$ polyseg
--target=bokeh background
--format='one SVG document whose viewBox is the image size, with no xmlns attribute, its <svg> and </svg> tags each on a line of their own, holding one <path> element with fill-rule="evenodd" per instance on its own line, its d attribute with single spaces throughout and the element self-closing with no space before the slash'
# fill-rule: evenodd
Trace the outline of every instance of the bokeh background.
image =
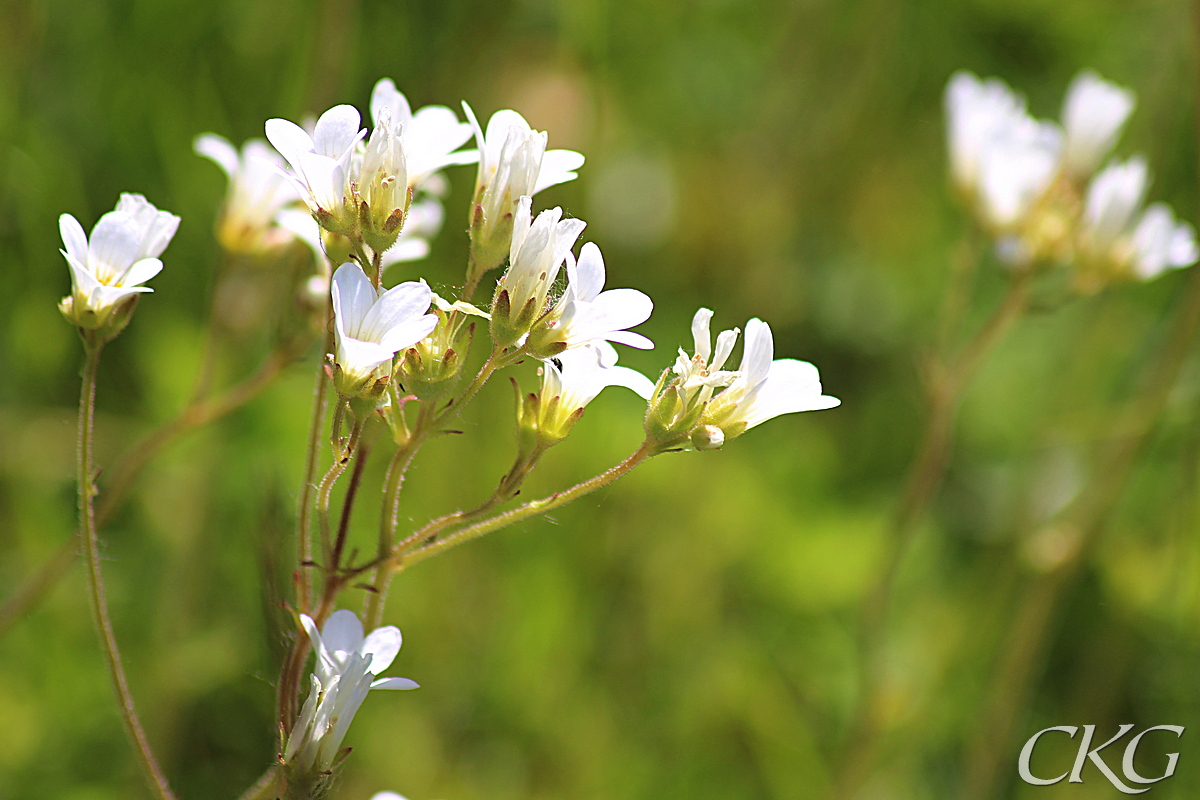
<svg viewBox="0 0 1200 800">
<path fill-rule="evenodd" d="M 389 673 L 418 679 L 420 691 L 370 697 L 351 728 L 342 798 L 393 788 L 416 800 L 811 798 L 830 795 L 853 747 L 860 688 L 857 631 L 863 599 L 880 578 L 884 535 L 923 419 L 920 362 L 934 344 L 939 307 L 970 227 L 947 188 L 940 93 L 954 69 L 1000 76 L 1026 94 L 1036 115 L 1056 117 L 1068 80 L 1084 66 L 1137 91 L 1138 107 L 1117 152 L 1146 152 L 1156 177 L 1152 192 L 1190 219 L 1197 211 L 1194 24 L 1186 4 L 1153 0 L 755 0 L 480 0 L 392 3 L 363 0 L 130 0 L 99 2 L 8 0 L 0 9 L 0 582 L 6 597 L 74 535 L 74 413 L 82 350 L 54 306 L 69 287 L 55 220 L 70 211 L 89 228 L 123 190 L 140 192 L 184 221 L 130 327 L 106 352 L 99 385 L 100 464 L 182 409 L 195 385 L 218 253 L 212 234 L 224 176 L 190 151 L 193 136 L 211 130 L 238 142 L 260 134 L 267 117 L 297 118 L 346 101 L 364 110 L 375 80 L 390 75 L 415 104 L 470 102 L 481 115 L 509 106 L 589 160 L 576 180 L 535 199 L 584 219 L 606 257 L 611 285 L 640 287 L 657 301 L 643 330 L 659 348 L 621 358 L 651 375 L 668 363 L 700 304 L 725 328 L 759 315 L 775 328 L 777 354 L 814 361 L 841 409 L 776 419 L 716 452 L 664 455 L 605 492 L 422 564 L 397 580 L 387 613 L 407 642 Z M 1084 299 L 1040 302 L 986 364 L 965 399 L 947 480 L 902 567 L 884 647 L 886 687 L 873 753 L 856 790 L 858 798 L 1113 797 L 1116 791 L 1091 767 L 1084 784 L 1037 789 L 1016 782 L 1015 755 L 1028 735 L 1049 725 L 1119 724 L 1190 726 L 1178 747 L 1147 737 L 1142 774 L 1161 774 L 1162 752 L 1182 751 L 1177 774 L 1152 792 L 1179 799 L 1200 793 L 1199 364 L 1190 352 L 1158 419 L 1120 416 L 1169 338 L 1193 280 L 1184 272 Z M 140 710 L 181 798 L 235 798 L 272 760 L 273 682 L 284 640 L 280 610 L 316 360 L 313 350 L 255 402 L 161 452 L 103 533 L 110 600 Z M 147 796 L 117 716 L 77 565 L 0 637 L 0 799 L 100 800 Z M 510 389 L 497 380 L 465 417 L 465 436 L 431 443 L 414 469 L 402 513 L 415 524 L 486 496 L 512 456 Z M 614 389 L 599 398 L 524 493 L 535 497 L 600 472 L 638 444 L 641 402 Z M 472 167 L 449 172 L 448 221 L 428 260 L 406 268 L 438 288 L 461 283 Z M 1102 492 L 1113 504 L 1087 536 L 1048 522 L 1104 475 L 1106 444 L 1149 429 L 1128 476 Z M 268 313 L 229 300 L 215 381 L 225 386 L 251 371 L 268 348 Z M 1005 288 L 999 269 L 984 259 L 962 331 L 977 325 Z M 1034 768 L 1047 775 L 1075 751 L 1047 740 Z M 355 542 L 369 547 L 376 508 L 364 501 L 354 521 Z"/>
</svg>

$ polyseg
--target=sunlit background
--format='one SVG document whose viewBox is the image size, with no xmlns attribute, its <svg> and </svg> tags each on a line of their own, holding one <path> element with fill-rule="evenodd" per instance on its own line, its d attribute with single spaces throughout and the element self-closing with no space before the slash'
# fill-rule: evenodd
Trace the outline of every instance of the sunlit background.
<svg viewBox="0 0 1200 800">
<path fill-rule="evenodd" d="M 102 466 L 185 405 L 194 387 L 219 251 L 211 233 L 226 181 L 190 148 L 208 130 L 238 142 L 261 134 L 268 117 L 298 118 L 346 101 L 365 111 L 374 81 L 391 76 L 415 105 L 471 103 L 480 115 L 514 107 L 557 146 L 587 154 L 578 180 L 538 195 L 535 209 L 561 205 L 604 251 L 611 286 L 637 286 L 657 302 L 645 332 L 658 349 L 623 353 L 621 362 L 655 376 L 689 340 L 690 315 L 705 304 L 723 329 L 760 316 L 774 327 L 777 355 L 812 360 L 842 408 L 775 419 L 716 452 L 663 455 L 606 491 L 418 566 L 396 581 L 385 620 L 402 628 L 406 645 L 387 674 L 416 678 L 420 691 L 372 695 L 348 733 L 352 752 L 338 796 L 355 799 L 389 788 L 416 800 L 714 800 L 825 797 L 852 755 L 859 691 L 858 621 L 864 597 L 880 578 L 882 544 L 923 417 L 920 376 L 955 259 L 973 244 L 946 177 L 942 88 L 957 68 L 1001 77 L 1027 96 L 1036 115 L 1056 118 L 1069 79 L 1085 66 L 1137 92 L 1138 105 L 1117 153 L 1145 152 L 1155 176 L 1151 194 L 1196 217 L 1195 50 L 1187 5 L 1156 0 L 924 0 L 707 0 L 384 2 L 277 0 L 10 1 L 0 17 L 0 602 L 75 534 L 74 438 L 81 346 L 55 305 L 70 290 L 56 220 L 69 211 L 89 229 L 123 191 L 137 191 L 184 220 L 128 330 L 106 350 L 100 378 L 98 460 Z M 1152 789 L 1156 798 L 1194 798 L 1200 790 L 1200 494 L 1200 363 L 1192 353 L 1115 506 L 1066 579 L 1046 577 L 1071 536 L 1044 524 L 1096 479 L 1104 443 L 1130 433 L 1115 421 L 1167 340 L 1192 278 L 1185 271 L 1083 300 L 1042 299 L 986 363 L 966 398 L 946 482 L 901 570 L 886 640 L 886 684 L 875 751 L 857 789 L 859 798 L 1112 798 L 1116 791 L 1091 767 L 1083 784 L 1028 788 L 1016 779 L 1016 755 L 1026 737 L 1050 725 L 1118 725 L 1188 725 L 1180 743 L 1147 737 L 1141 773 L 1161 775 L 1163 752 L 1182 751 L 1176 776 Z M 236 798 L 274 758 L 273 685 L 285 643 L 282 608 L 316 359 L 315 346 L 257 401 L 163 450 L 102 533 L 110 602 L 140 711 L 180 798 Z M 121 727 L 91 618 L 78 564 L 0 637 L 0 799 L 100 800 L 148 796 Z M 497 379 L 463 419 L 465 435 L 432 441 L 413 470 L 401 514 L 413 524 L 485 498 L 513 457 L 511 388 Z M 534 498 L 607 469 L 638 446 L 642 402 L 616 388 L 602 395 L 522 494 Z M 262 274 L 248 273 L 221 301 L 219 386 L 251 373 L 270 347 Z M 462 284 L 473 167 L 451 168 L 446 224 L 429 259 L 390 273 L 390 281 L 422 276 L 438 291 Z M 1005 288 L 1000 267 L 984 259 L 962 332 L 979 324 Z M 353 544 L 371 548 L 377 504 L 357 508 Z M 1044 775 L 1074 757 L 1064 736 L 1034 763 Z M 1016 643 L 1027 650 L 1023 676 L 1004 667 Z M 384 457 L 368 466 L 366 487 L 379 485 Z"/>
</svg>

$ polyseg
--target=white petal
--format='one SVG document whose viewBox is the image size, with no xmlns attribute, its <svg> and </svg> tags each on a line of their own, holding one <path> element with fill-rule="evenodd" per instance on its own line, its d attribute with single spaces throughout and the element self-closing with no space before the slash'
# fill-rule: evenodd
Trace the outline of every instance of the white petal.
<svg viewBox="0 0 1200 800">
<path fill-rule="evenodd" d="M 419 688 L 419 684 L 411 679 L 400 677 L 392 677 L 388 678 L 384 678 L 373 681 L 370 687 L 372 689 L 409 690 Z"/>
<path fill-rule="evenodd" d="M 435 314 L 427 314 L 391 328 L 383 337 L 381 341 L 382 346 L 394 353 L 413 345 L 430 335 L 437 325 L 438 319 Z"/>
<path fill-rule="evenodd" d="M 767 378 L 760 386 L 744 416 L 747 427 L 752 427 L 781 414 L 835 407 L 841 403 L 837 398 L 822 395 L 818 369 L 810 363 L 791 359 L 779 359 L 770 365 Z M 749 325 L 746 332 L 749 338 Z"/>
<path fill-rule="evenodd" d="M 430 253 L 430 246 L 428 241 L 418 238 L 401 236 L 393 247 L 389 248 L 383 255 L 382 264 L 384 269 L 394 264 L 423 259 Z"/>
<path fill-rule="evenodd" d="M 362 645 L 361 652 L 372 660 L 366 670 L 375 675 L 381 674 L 391 664 L 401 648 L 402 642 L 401 632 L 394 626 L 385 626 L 374 630 L 367 636 Z"/>
<path fill-rule="evenodd" d="M 87 265 L 103 283 L 106 277 L 102 270 L 107 270 L 110 278 L 123 274 L 134 261 L 139 253 L 141 242 L 140 234 L 127 214 L 115 211 L 104 214 L 93 228 L 89 243 Z"/>
<path fill-rule="evenodd" d="M 292 122 L 284 119 L 276 118 L 267 120 L 265 124 L 265 135 L 273 147 L 291 164 L 294 169 L 298 169 L 300 161 L 299 156 L 303 153 L 313 152 L 314 146 L 313 140 L 304 129 Z"/>
<path fill-rule="evenodd" d="M 614 386 L 620 386 L 630 389 L 647 401 L 653 393 L 655 384 L 645 376 L 635 370 L 621 366 L 611 366 L 604 371 L 609 385 Z"/>
<path fill-rule="evenodd" d="M 334 651 L 356 652 L 360 650 L 364 641 L 362 625 L 355 613 L 347 609 L 341 609 L 334 612 L 326 622 L 321 631 L 321 637 L 327 649 Z"/>
<path fill-rule="evenodd" d="M 219 166 L 231 181 L 239 172 L 239 159 L 237 151 L 230 142 L 222 137 L 212 133 L 200 134 L 194 141 L 193 148 L 198 155 L 209 159 Z"/>
<path fill-rule="evenodd" d="M 423 281 L 411 281 L 402 283 L 380 295 L 363 319 L 359 329 L 360 334 L 358 338 L 382 343 L 385 335 L 392 329 L 425 314 L 429 309 L 432 302 L 431 291 Z"/>
<path fill-rule="evenodd" d="M 1062 116 L 1066 137 L 1064 160 L 1067 170 L 1077 177 L 1085 177 L 1097 168 L 1113 147 L 1135 104 L 1135 98 L 1132 92 L 1105 81 L 1093 72 L 1084 70 L 1075 78 L 1067 92 Z"/>
<path fill-rule="evenodd" d="M 693 317 L 691 327 L 694 343 L 694 353 L 707 363 L 711 355 L 711 346 L 710 323 L 713 313 L 710 309 L 700 308 Z"/>
<path fill-rule="evenodd" d="M 156 258 L 146 258 L 135 262 L 129 269 L 121 280 L 121 286 L 131 287 L 143 284 L 158 274 L 163 268 L 163 262 Z"/>
<path fill-rule="evenodd" d="M 592 301 L 598 296 L 603 288 L 605 280 L 605 268 L 602 256 L 598 246 L 591 242 L 583 245 L 576 268 L 568 271 L 576 298 L 586 301 Z M 572 270 L 577 274 L 571 276 Z"/>
<path fill-rule="evenodd" d="M 348 149 L 352 147 L 360 136 L 359 124 L 361 119 L 358 110 L 350 105 L 342 104 L 329 109 L 318 119 L 312 140 L 314 152 L 335 159 L 341 158 Z"/>
<path fill-rule="evenodd" d="M 583 165 L 585 160 L 582 154 L 573 151 L 560 149 L 545 151 L 541 166 L 533 191 L 537 193 L 548 187 L 575 179 L 577 175 L 576 170 Z"/>
<path fill-rule="evenodd" d="M 739 369 L 750 385 L 753 386 L 766 379 L 771 368 L 773 353 L 773 337 L 768 324 L 756 318 L 748 321 L 745 330 L 744 348 L 743 356 Z"/>
<path fill-rule="evenodd" d="M 88 240 L 83 228 L 76 218 L 69 214 L 62 214 L 59 219 L 60 233 L 67 253 L 78 262 L 81 266 L 87 264 L 88 248 Z"/>
<path fill-rule="evenodd" d="M 369 279 L 358 264 L 351 262 L 346 262 L 339 267 L 333 276 L 332 293 L 333 307 L 338 328 L 346 335 L 357 338 L 362 323 L 374 304 L 377 294 Z"/>
</svg>

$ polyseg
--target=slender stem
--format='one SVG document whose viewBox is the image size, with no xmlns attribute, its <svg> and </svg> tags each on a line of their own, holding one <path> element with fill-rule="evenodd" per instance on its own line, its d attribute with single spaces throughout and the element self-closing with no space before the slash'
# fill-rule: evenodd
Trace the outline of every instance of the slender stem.
<svg viewBox="0 0 1200 800">
<path fill-rule="evenodd" d="M 472 244 L 469 253 L 467 276 L 465 284 L 460 294 L 460 300 L 470 303 L 477 289 L 479 283 L 484 273 L 481 272 L 477 273 L 477 262 L 474 244 Z"/>
<path fill-rule="evenodd" d="M 423 403 L 412 433 L 407 441 L 396 450 L 389 464 L 386 478 L 381 510 L 378 546 L 378 563 L 365 606 L 366 627 L 369 631 L 378 627 L 381 623 L 392 572 L 387 560 L 393 548 L 396 530 L 398 526 L 400 495 L 406 473 L 429 430 L 429 418 L 431 413 Z"/>
<path fill-rule="evenodd" d="M 1158 358 L 1146 374 L 1138 397 L 1110 429 L 1133 432 L 1111 442 L 1101 457 L 1092 482 L 1052 525 L 1072 531 L 1078 542 L 1066 561 L 1051 571 L 1034 577 L 1028 589 L 1021 593 L 1021 604 L 1014 616 L 994 678 L 980 736 L 969 750 L 964 780 L 964 798 L 993 798 L 1001 772 L 999 759 L 1004 757 L 1020 714 L 1024 712 L 1046 650 L 1063 595 L 1073 586 L 1086 558 L 1115 512 L 1139 457 L 1153 435 L 1200 331 L 1200 272 L 1191 275 L 1188 295 L 1183 299 L 1166 346 L 1158 349 Z"/>
<path fill-rule="evenodd" d="M 327 332 L 324 345 L 318 366 L 313 408 L 306 450 L 304 474 L 299 497 L 296 541 L 298 554 L 298 607 L 303 611 L 310 611 L 312 587 L 308 574 L 308 565 L 312 563 L 312 533 L 311 528 L 312 498 L 328 392 L 326 384 L 328 377 L 325 367 L 325 357 L 333 348 L 333 333 Z M 331 311 L 327 300 L 326 319 Z"/>
<path fill-rule="evenodd" d="M 350 455 L 355 459 L 354 466 L 343 503 L 342 511 L 330 561 L 331 567 L 334 571 L 339 570 L 354 503 L 369 453 L 369 448 L 364 445 L 358 448 L 357 452 Z"/>
<path fill-rule="evenodd" d="M 353 427 L 347 444 L 344 451 L 335 454 L 333 462 L 320 483 L 317 493 L 317 511 L 321 542 L 326 572 L 332 574 L 337 571 L 333 559 L 333 546 L 330 512 L 331 499 L 333 487 L 346 469 L 356 450 L 364 425 L 362 421 L 356 421 Z M 344 401 L 339 401 L 344 407 Z"/>
<path fill-rule="evenodd" d="M 645 460 L 658 452 L 651 444 L 643 443 L 635 452 L 618 464 L 603 473 L 566 490 L 541 499 L 529 502 L 489 519 L 478 522 L 456 531 L 445 537 L 428 541 L 398 557 L 395 568 L 401 566 L 408 567 L 451 548 L 506 526 L 554 509 L 607 485 L 626 475 Z"/>
<path fill-rule="evenodd" d="M 1014 275 L 1001 302 L 971 340 L 949 361 L 949 365 L 935 370 L 929 383 L 927 416 L 916 455 L 910 467 L 904 491 L 890 524 L 880 579 L 865 602 L 860 630 L 859 653 L 860 698 L 844 765 L 839 780 L 839 793 L 845 796 L 853 795 L 874 758 L 874 745 L 877 733 L 882 640 L 897 574 L 918 529 L 919 522 L 942 482 L 953 442 L 954 423 L 964 392 L 984 359 L 1000 341 L 1025 308 L 1033 272 L 1025 271 Z"/>
<path fill-rule="evenodd" d="M 152 788 L 159 800 L 174 800 L 174 795 L 153 753 L 136 712 L 109 615 L 100 567 L 95 516 L 92 450 L 96 380 L 102 343 L 96 342 L 89 331 L 85 336 L 86 357 L 80 397 L 78 441 L 78 492 L 81 534 L 89 581 L 91 603 L 95 622 L 100 635 L 109 670 L 125 725 Z"/>
</svg>

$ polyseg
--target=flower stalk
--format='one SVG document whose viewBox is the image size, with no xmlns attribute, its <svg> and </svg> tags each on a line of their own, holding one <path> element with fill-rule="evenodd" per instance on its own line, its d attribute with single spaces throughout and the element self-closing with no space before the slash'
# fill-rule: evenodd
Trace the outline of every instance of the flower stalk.
<svg viewBox="0 0 1200 800">
<path fill-rule="evenodd" d="M 123 721 L 148 782 L 159 800 L 175 800 L 166 778 L 153 753 L 135 708 L 109 614 L 100 566 L 94 502 L 96 493 L 92 455 L 96 382 L 103 341 L 93 330 L 81 329 L 85 347 L 85 363 L 83 371 L 79 409 L 77 466 L 78 496 L 81 534 L 89 584 L 89 592 L 94 619 L 101 641 Z"/>
</svg>

